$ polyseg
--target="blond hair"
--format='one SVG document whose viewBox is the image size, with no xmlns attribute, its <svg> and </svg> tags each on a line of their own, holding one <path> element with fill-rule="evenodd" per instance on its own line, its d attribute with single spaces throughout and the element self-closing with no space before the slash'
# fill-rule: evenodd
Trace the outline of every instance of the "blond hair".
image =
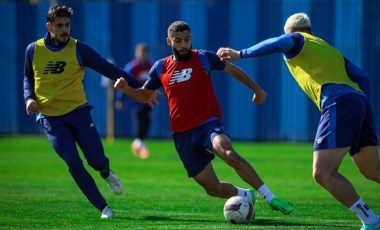
<svg viewBox="0 0 380 230">
<path fill-rule="evenodd" d="M 298 13 L 291 15 L 286 21 L 284 28 L 285 34 L 288 30 L 288 32 L 300 31 L 311 32 L 311 23 L 309 18 L 307 14 L 303 13 Z"/>
</svg>

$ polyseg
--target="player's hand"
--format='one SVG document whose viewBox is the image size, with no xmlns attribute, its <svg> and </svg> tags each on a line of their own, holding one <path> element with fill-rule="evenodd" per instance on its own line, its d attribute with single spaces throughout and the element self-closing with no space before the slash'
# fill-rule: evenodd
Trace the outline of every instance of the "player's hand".
<svg viewBox="0 0 380 230">
<path fill-rule="evenodd" d="M 222 47 L 218 49 L 217 54 L 221 61 L 232 61 L 237 60 L 241 58 L 240 55 L 239 51 L 235 50 L 231 48 Z"/>
<path fill-rule="evenodd" d="M 122 78 L 118 78 L 114 84 L 114 88 L 118 90 L 123 91 L 123 89 L 127 89 L 128 84 L 126 80 L 125 79 L 121 77 Z"/>
<path fill-rule="evenodd" d="M 39 110 L 37 102 L 33 99 L 28 99 L 27 103 L 26 104 L 26 111 L 28 115 L 33 115 L 37 113 L 38 113 Z"/>
<path fill-rule="evenodd" d="M 158 95 L 161 95 L 161 92 L 159 90 L 155 90 L 151 95 L 148 100 L 147 104 L 152 108 L 154 108 L 155 105 L 159 105 L 159 102 L 157 98 Z"/>
<path fill-rule="evenodd" d="M 261 104 L 265 102 L 267 95 L 267 94 L 264 90 L 260 89 L 258 90 L 254 93 L 252 101 L 257 104 Z"/>
</svg>

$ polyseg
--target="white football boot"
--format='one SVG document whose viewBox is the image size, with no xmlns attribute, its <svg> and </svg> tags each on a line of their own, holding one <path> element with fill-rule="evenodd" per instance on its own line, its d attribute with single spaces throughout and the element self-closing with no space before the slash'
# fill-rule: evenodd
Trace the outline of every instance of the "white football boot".
<svg viewBox="0 0 380 230">
<path fill-rule="evenodd" d="M 102 210 L 101 214 L 101 218 L 104 219 L 110 219 L 114 217 L 114 215 L 112 209 L 108 206 L 107 206 Z"/>
<path fill-rule="evenodd" d="M 119 195 L 122 194 L 123 190 L 121 182 L 117 176 L 111 171 L 110 172 L 108 177 L 104 179 L 107 183 L 108 185 L 114 193 Z"/>
</svg>

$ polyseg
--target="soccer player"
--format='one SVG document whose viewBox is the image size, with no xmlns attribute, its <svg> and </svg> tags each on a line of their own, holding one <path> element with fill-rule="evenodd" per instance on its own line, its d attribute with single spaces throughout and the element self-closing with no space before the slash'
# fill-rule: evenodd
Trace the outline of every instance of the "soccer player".
<svg viewBox="0 0 380 230">
<path fill-rule="evenodd" d="M 370 90 L 369 77 L 363 70 L 345 57 L 335 48 L 313 34 L 309 17 L 303 13 L 297 13 L 288 18 L 284 27 L 285 34 L 278 37 L 270 38 L 246 49 L 236 50 L 229 48 L 220 48 L 217 53 L 221 60 L 237 60 L 241 58 L 257 57 L 277 53 L 282 53 L 289 70 L 299 85 L 316 105 L 321 112 L 321 118 L 314 142 L 313 165 L 313 178 L 336 199 L 359 217 L 362 222 L 362 230 L 380 229 L 380 219 L 359 196 L 352 185 L 338 170 L 345 155 L 348 151 L 360 172 L 367 178 L 380 184 L 380 165 L 378 149 L 378 138 L 375 131 L 373 111 L 369 102 Z"/>
<path fill-rule="evenodd" d="M 89 67 L 105 76 L 114 80 L 122 75 L 132 87 L 139 87 L 143 85 L 129 74 L 111 64 L 90 47 L 74 38 L 70 37 L 71 19 L 73 12 L 71 8 L 61 5 L 51 7 L 48 11 L 46 27 L 48 31 L 46 36 L 28 45 L 25 52 L 24 81 L 24 98 L 26 105 L 26 111 L 28 115 L 36 115 L 36 120 L 42 127 L 47 137 L 58 156 L 64 160 L 67 165 L 68 169 L 79 188 L 94 207 L 101 211 L 101 218 L 112 218 L 114 214 L 97 187 L 93 178 L 84 167 L 76 146 L 80 147 L 87 162 L 92 168 L 99 172 L 101 177 L 106 181 L 115 194 L 121 194 L 123 190 L 120 180 L 110 169 L 109 160 L 105 155 L 101 139 L 93 121 L 90 112 L 93 107 L 87 103 L 83 82 L 85 67 Z"/>
<path fill-rule="evenodd" d="M 144 141 L 148 133 L 151 121 L 152 115 L 152 108 L 147 104 L 133 101 L 132 107 L 132 111 L 134 116 L 137 121 L 137 136 L 132 143 L 131 148 L 133 153 L 142 159 L 145 159 L 149 157 L 150 153 Z M 138 43 L 135 48 L 135 58 L 129 62 L 125 65 L 124 70 L 129 73 L 136 77 L 141 83 L 145 83 L 149 71 L 153 64 L 150 59 L 149 52 L 149 46 L 145 43 Z M 117 90 L 116 95 L 116 101 L 115 105 L 118 110 L 122 110 L 125 98 L 124 94 Z"/>
<path fill-rule="evenodd" d="M 294 209 L 292 204 L 285 200 L 275 196 L 264 183 L 251 165 L 234 150 L 229 136 L 223 127 L 221 111 L 213 89 L 210 75 L 212 70 L 217 70 L 226 72 L 245 85 L 253 91 L 253 102 L 260 104 L 264 102 L 267 96 L 266 92 L 241 69 L 229 62 L 222 62 L 215 53 L 210 51 L 192 49 L 192 37 L 189 25 L 182 21 L 175 21 L 168 28 L 167 44 L 172 48 L 172 55 L 155 62 L 149 73 L 147 81 L 141 89 L 131 89 L 123 78 L 119 78 L 115 84 L 115 88 L 127 94 L 135 93 L 141 102 L 146 102 L 153 92 L 162 86 L 165 90 L 169 105 L 171 126 L 176 149 L 189 177 L 193 178 L 199 185 L 203 187 L 207 194 L 214 197 L 227 198 L 237 195 L 246 197 L 254 203 L 256 199 L 256 191 L 237 187 L 227 182 L 223 182 L 219 180 L 212 166 L 212 159 L 217 155 L 237 172 L 240 177 L 262 195 L 273 210 L 278 210 L 285 214 L 291 213 Z"/>
</svg>

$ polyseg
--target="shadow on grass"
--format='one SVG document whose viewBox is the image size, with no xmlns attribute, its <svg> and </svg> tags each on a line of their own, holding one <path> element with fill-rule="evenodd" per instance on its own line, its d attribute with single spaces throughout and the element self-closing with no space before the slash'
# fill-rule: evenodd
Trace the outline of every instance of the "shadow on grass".
<svg viewBox="0 0 380 230">
<path fill-rule="evenodd" d="M 251 225 L 258 226 L 268 226 L 275 227 L 273 226 L 282 227 L 314 227 L 320 229 L 347 229 L 348 226 L 343 224 L 337 224 L 325 223 L 327 224 L 319 223 L 304 223 L 287 221 L 268 219 L 255 219 L 251 224 Z M 155 216 L 149 215 L 150 216 L 145 216 L 141 218 L 142 220 L 149 221 L 166 221 L 171 222 L 169 221 L 182 222 L 187 222 L 208 223 L 221 223 L 221 221 L 213 220 L 198 219 L 180 218 L 175 218 L 159 216 Z"/>
<path fill-rule="evenodd" d="M 145 216 L 141 219 L 149 221 L 174 221 L 179 222 L 177 221 L 184 222 L 193 222 L 214 223 L 218 223 L 221 221 L 199 219 L 177 218 L 166 217 L 160 216 Z"/>
<path fill-rule="evenodd" d="M 327 224 L 321 223 L 303 223 L 287 221 L 285 222 L 280 220 L 264 219 L 257 219 L 253 221 L 252 225 L 263 226 L 276 226 L 281 227 L 279 226 L 288 227 L 314 227 L 322 229 L 335 229 L 340 228 L 347 229 L 348 226 L 343 224 L 339 224 L 325 223 Z"/>
</svg>

